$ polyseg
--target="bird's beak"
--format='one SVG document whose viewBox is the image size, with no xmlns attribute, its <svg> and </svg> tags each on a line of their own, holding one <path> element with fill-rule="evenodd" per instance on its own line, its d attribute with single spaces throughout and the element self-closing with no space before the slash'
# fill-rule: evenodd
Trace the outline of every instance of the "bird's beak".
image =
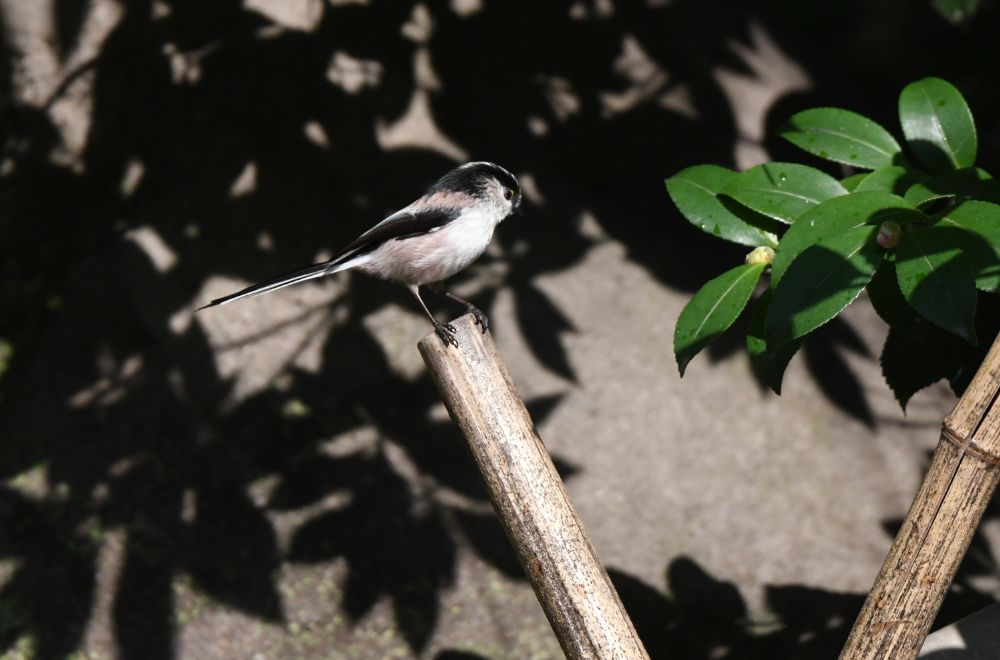
<svg viewBox="0 0 1000 660">
<path fill-rule="evenodd" d="M 513 213 L 519 215 L 523 215 L 522 198 L 520 195 L 516 198 L 513 208 Z"/>
</svg>

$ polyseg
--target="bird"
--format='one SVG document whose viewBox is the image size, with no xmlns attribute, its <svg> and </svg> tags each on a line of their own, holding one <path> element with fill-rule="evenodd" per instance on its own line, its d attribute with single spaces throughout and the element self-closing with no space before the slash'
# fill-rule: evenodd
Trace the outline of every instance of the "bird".
<svg viewBox="0 0 1000 660">
<path fill-rule="evenodd" d="M 332 258 L 250 286 L 200 307 L 198 311 L 271 292 L 290 285 L 348 270 L 357 270 L 378 278 L 405 285 L 415 297 L 433 324 L 435 332 L 445 345 L 457 346 L 456 329 L 452 324 L 439 321 L 431 314 L 420 294 L 420 287 L 426 285 L 430 290 L 465 306 L 485 334 L 489 324 L 487 316 L 470 302 L 444 289 L 443 281 L 469 266 L 487 249 L 497 225 L 521 208 L 522 194 L 517 178 L 506 169 L 492 162 L 476 161 L 463 164 L 444 174 L 415 201 L 385 218 L 336 253 Z"/>
</svg>

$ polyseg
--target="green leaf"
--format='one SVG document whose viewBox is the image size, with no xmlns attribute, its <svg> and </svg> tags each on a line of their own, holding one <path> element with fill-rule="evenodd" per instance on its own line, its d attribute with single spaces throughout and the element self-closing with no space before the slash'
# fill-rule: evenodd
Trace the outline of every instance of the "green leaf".
<svg viewBox="0 0 1000 660">
<path fill-rule="evenodd" d="M 837 180 L 823 172 L 803 165 L 791 163 L 766 163 L 741 172 L 728 182 L 720 192 L 753 210 L 785 223 L 791 223 L 805 211 L 832 197 L 846 194 L 847 190 Z"/>
<path fill-rule="evenodd" d="M 851 111 L 837 108 L 814 108 L 793 115 L 780 130 L 779 135 L 802 149 L 822 158 L 866 169 L 875 169 L 891 165 L 902 150 L 889 131 L 870 119 Z"/>
<path fill-rule="evenodd" d="M 833 318 L 857 297 L 869 282 L 881 260 L 881 253 L 875 241 L 877 226 L 862 225 L 825 238 L 803 251 L 791 264 L 774 290 L 774 296 L 766 313 L 765 326 L 769 346 L 779 346 L 808 334 Z"/>
<path fill-rule="evenodd" d="M 681 312 L 675 328 L 674 339 L 674 349 L 681 377 L 690 360 L 734 322 L 747 304 L 761 274 L 765 268 L 765 264 L 745 264 L 736 267 L 709 281 L 698 291 Z"/>
<path fill-rule="evenodd" d="M 701 230 L 732 242 L 753 247 L 765 245 L 773 247 L 778 244 L 775 234 L 752 224 L 737 214 L 742 209 L 730 210 L 715 196 L 737 173 L 715 165 L 700 165 L 687 168 L 666 180 L 666 188 L 674 203 L 686 219 Z M 771 219 L 763 218 L 766 222 L 771 223 Z M 749 216 L 751 212 L 747 210 L 745 216 Z"/>
<path fill-rule="evenodd" d="M 880 359 L 883 376 L 904 412 L 910 398 L 918 391 L 942 379 L 951 377 L 955 370 L 954 360 L 947 358 L 955 354 L 953 344 L 960 343 L 955 339 L 941 341 L 940 335 L 951 336 L 935 329 L 934 336 L 918 341 L 892 327 L 887 336 Z"/>
<path fill-rule="evenodd" d="M 946 237 L 937 226 L 912 228 L 904 233 L 902 241 L 896 253 L 896 273 L 901 292 L 912 307 L 927 320 L 975 345 L 977 341 L 975 330 L 976 290 L 972 270 L 967 260 L 958 248 L 948 246 Z"/>
<path fill-rule="evenodd" d="M 901 223 L 927 220 L 925 216 L 915 210 L 900 197 L 885 192 L 873 191 L 864 191 L 833 198 L 809 210 L 798 219 L 782 237 L 772 267 L 772 288 L 777 285 L 792 262 L 806 249 L 817 242 L 850 229 L 869 224 L 892 220 Z"/>
<path fill-rule="evenodd" d="M 918 159 L 932 172 L 936 173 L 973 166 L 976 158 L 977 140 L 973 117 L 963 97 L 955 87 L 942 79 L 930 77 L 907 85 L 899 97 L 899 111 L 903 132 L 909 146 Z"/>
<path fill-rule="evenodd" d="M 1000 204 L 1000 181 L 992 180 L 982 182 L 982 183 L 972 196 L 977 199 L 997 204 Z"/>
<path fill-rule="evenodd" d="M 878 315 L 893 329 L 917 341 L 925 340 L 928 334 L 929 323 L 918 314 L 905 299 L 899 287 L 894 263 L 884 259 L 866 288 L 871 304 Z"/>
<path fill-rule="evenodd" d="M 785 344 L 769 352 L 765 332 L 765 320 L 767 309 L 773 293 L 771 289 L 766 289 L 755 302 L 751 311 L 747 333 L 747 348 L 754 373 L 776 393 L 780 395 L 783 375 L 790 360 L 802 345 L 802 340 L 796 340 Z"/>
<path fill-rule="evenodd" d="M 943 212 L 941 220 L 933 227 L 943 244 L 960 250 L 970 265 L 975 279 L 975 286 L 981 290 L 991 292 L 1000 292 L 1000 206 L 986 202 L 969 200 Z"/>
<path fill-rule="evenodd" d="M 887 192 L 902 196 L 913 186 L 926 179 L 926 174 L 898 165 L 891 165 L 879 169 L 871 173 L 856 187 L 855 191 L 864 191 L 873 190 Z"/>
<path fill-rule="evenodd" d="M 991 174 L 980 168 L 965 168 L 936 176 L 916 183 L 906 190 L 904 197 L 913 204 L 919 206 L 938 199 L 960 196 L 967 197 L 974 197 L 980 194 L 984 189 L 984 183 L 992 180 Z"/>
<path fill-rule="evenodd" d="M 861 172 L 847 177 L 841 180 L 841 183 L 848 192 L 854 192 L 861 181 L 862 181 L 870 175 L 870 172 Z"/>
</svg>

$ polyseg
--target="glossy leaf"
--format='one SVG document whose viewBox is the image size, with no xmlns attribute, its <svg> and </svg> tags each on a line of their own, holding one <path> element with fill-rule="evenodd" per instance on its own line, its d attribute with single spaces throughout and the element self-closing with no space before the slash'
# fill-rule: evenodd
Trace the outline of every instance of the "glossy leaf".
<svg viewBox="0 0 1000 660">
<path fill-rule="evenodd" d="M 858 185 L 872 173 L 869 172 L 861 172 L 842 179 L 841 182 L 845 189 L 851 192 L 855 191 Z"/>
<path fill-rule="evenodd" d="M 754 303 L 750 315 L 746 341 L 752 369 L 759 379 L 768 385 L 775 393 L 780 395 L 783 375 L 790 360 L 802 345 L 802 341 L 798 340 L 787 343 L 769 352 L 765 331 L 765 320 L 767 309 L 773 293 L 771 289 L 767 289 Z"/>
<path fill-rule="evenodd" d="M 847 194 L 847 190 L 836 179 L 817 169 L 793 163 L 766 163 L 749 169 L 733 177 L 720 192 L 751 209 L 782 222 L 791 224 L 805 211 L 833 197 Z"/>
<path fill-rule="evenodd" d="M 912 307 L 927 320 L 975 345 L 977 341 L 975 332 L 976 290 L 972 270 L 968 261 L 957 247 L 948 247 L 946 237 L 937 226 L 913 228 L 906 232 L 896 254 L 896 273 L 901 292 Z"/>
<path fill-rule="evenodd" d="M 954 370 L 953 361 L 946 358 L 951 354 L 945 352 L 955 340 L 951 342 L 931 341 L 917 341 L 892 327 L 887 336 L 880 358 L 883 376 L 904 412 L 910 398 L 918 391 L 944 378 L 949 378 Z M 947 334 L 935 329 L 935 334 Z"/>
<path fill-rule="evenodd" d="M 960 249 L 963 255 L 968 261 L 975 279 L 975 286 L 980 290 L 992 292 L 1000 292 L 1000 206 L 991 203 L 971 200 L 962 203 L 946 211 L 940 221 L 934 227 L 943 244 Z"/>
<path fill-rule="evenodd" d="M 793 261 L 805 250 L 815 243 L 850 229 L 893 219 L 901 224 L 926 219 L 924 215 L 915 210 L 900 197 L 889 193 L 874 191 L 865 191 L 834 198 L 808 211 L 782 236 L 772 268 L 772 288 L 778 284 Z"/>
<path fill-rule="evenodd" d="M 930 77 L 907 85 L 899 97 L 899 111 L 903 132 L 910 148 L 923 165 L 935 173 L 974 166 L 977 149 L 977 137 L 972 115 L 963 97 L 955 87 L 942 79 Z"/>
<path fill-rule="evenodd" d="M 884 259 L 866 288 L 871 303 L 877 314 L 895 331 L 917 341 L 926 339 L 928 332 L 928 322 L 918 315 L 905 299 L 898 286 L 895 264 Z"/>
<path fill-rule="evenodd" d="M 736 267 L 709 281 L 698 291 L 681 312 L 675 328 L 674 349 L 679 369 L 682 376 L 689 361 L 700 351 L 729 327 L 743 310 L 750 298 L 761 274 L 765 268 L 765 264 L 746 264 Z"/>
<path fill-rule="evenodd" d="M 872 190 L 892 193 L 896 195 L 902 196 L 913 186 L 926 179 L 926 175 L 912 169 L 897 165 L 891 165 L 872 172 L 856 187 L 855 191 L 867 191 Z"/>
<path fill-rule="evenodd" d="M 915 205 L 922 205 L 938 199 L 956 197 L 977 197 L 984 189 L 984 183 L 992 180 L 991 174 L 980 168 L 965 168 L 943 174 L 915 183 L 905 192 L 904 198 Z"/>
<path fill-rule="evenodd" d="M 831 320 L 860 294 L 872 277 L 881 259 L 881 252 L 874 240 L 877 228 L 869 224 L 847 230 L 826 238 L 802 251 L 787 269 L 784 276 L 774 289 L 774 295 L 766 314 L 765 326 L 768 346 L 779 346 L 804 336 Z"/>
<path fill-rule="evenodd" d="M 866 169 L 875 169 L 891 165 L 902 149 L 890 133 L 880 125 L 868 118 L 848 110 L 837 108 L 815 108 L 794 114 L 781 129 L 779 135 L 801 148 L 822 158 Z"/>
<path fill-rule="evenodd" d="M 773 247 L 778 244 L 775 234 L 752 224 L 738 214 L 740 209 L 730 210 L 715 196 L 737 173 L 715 165 L 700 165 L 684 169 L 666 181 L 666 187 L 671 198 L 683 216 L 701 230 L 732 242 L 753 247 L 764 245 Z"/>
<path fill-rule="evenodd" d="M 987 181 L 983 181 L 972 196 L 977 199 L 990 202 L 996 204 L 1000 204 L 1000 181 L 993 179 Z"/>
</svg>

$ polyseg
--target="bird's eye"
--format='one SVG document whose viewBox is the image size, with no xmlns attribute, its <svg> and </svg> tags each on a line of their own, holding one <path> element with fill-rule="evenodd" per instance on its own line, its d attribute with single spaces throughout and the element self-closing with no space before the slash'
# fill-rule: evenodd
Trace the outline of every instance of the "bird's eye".
<svg viewBox="0 0 1000 660">
<path fill-rule="evenodd" d="M 505 188 L 504 191 L 504 196 L 506 200 L 510 200 L 512 199 L 514 195 L 514 191 L 513 190 L 509 188 Z"/>
</svg>

